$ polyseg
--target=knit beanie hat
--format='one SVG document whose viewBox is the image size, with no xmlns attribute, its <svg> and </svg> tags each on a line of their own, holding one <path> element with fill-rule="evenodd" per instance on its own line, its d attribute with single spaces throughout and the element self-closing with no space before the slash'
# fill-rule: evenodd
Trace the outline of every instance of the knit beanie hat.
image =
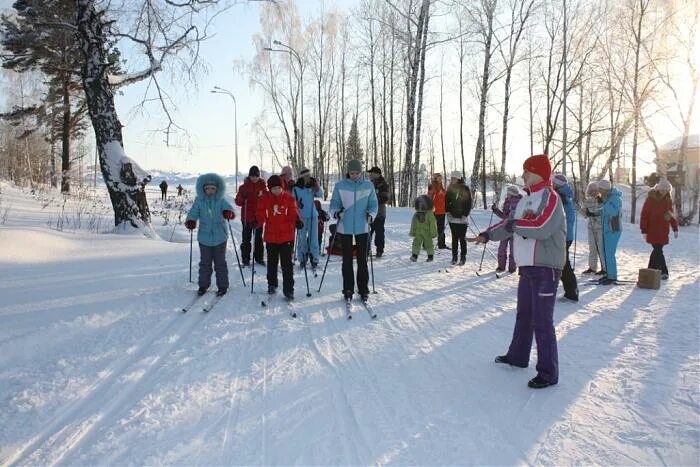
<svg viewBox="0 0 700 467">
<path fill-rule="evenodd" d="M 542 154 L 538 155 L 534 155 L 527 158 L 523 164 L 523 169 L 527 171 L 535 174 L 540 176 L 545 180 L 549 180 L 551 176 L 551 164 L 549 158 L 546 154 Z"/>
<path fill-rule="evenodd" d="M 361 172 L 362 170 L 362 164 L 359 160 L 355 159 L 347 161 L 347 172 Z"/>
<path fill-rule="evenodd" d="M 552 182 L 555 187 L 560 187 L 564 186 L 568 184 L 568 180 L 566 176 L 564 174 L 558 173 L 559 174 L 555 174 L 552 178 Z"/>
<path fill-rule="evenodd" d="M 289 175 L 291 176 L 293 172 L 292 173 L 292 169 L 290 166 L 286 166 L 284 167 L 283 167 L 280 175 Z"/>
<path fill-rule="evenodd" d="M 609 191 L 611 188 L 612 187 L 610 181 L 606 179 L 602 179 L 597 182 L 598 186 L 599 189 L 602 190 Z"/>
<path fill-rule="evenodd" d="M 258 177 L 260 176 L 260 171 L 258 167 L 254 165 L 250 168 L 249 172 L 249 176 L 253 176 Z"/>
<path fill-rule="evenodd" d="M 592 181 L 587 185 L 586 192 L 588 194 L 593 194 L 595 191 L 597 194 L 597 191 L 599 187 L 598 182 L 594 181 Z"/>
<path fill-rule="evenodd" d="M 672 190 L 672 186 L 668 180 L 666 179 L 662 179 L 655 185 L 654 189 L 657 190 L 661 189 L 663 190 L 670 191 Z"/>
<path fill-rule="evenodd" d="M 513 185 L 509 185 L 507 188 L 507 194 L 510 195 L 514 196 L 519 194 L 519 189 L 517 186 Z"/>
<path fill-rule="evenodd" d="M 379 167 L 375 166 L 374 166 L 367 172 L 379 175 L 381 175 L 381 170 Z"/>
<path fill-rule="evenodd" d="M 281 187 L 282 185 L 282 181 L 280 176 L 278 175 L 273 175 L 268 179 L 267 183 L 268 189 L 270 189 L 274 187 Z"/>
<path fill-rule="evenodd" d="M 433 209 L 433 201 L 431 197 L 427 195 L 422 195 L 417 197 L 414 201 L 414 207 L 416 211 L 429 211 Z"/>
<path fill-rule="evenodd" d="M 461 171 L 456 170 L 451 173 L 451 178 L 462 179 L 462 175 Z"/>
<path fill-rule="evenodd" d="M 299 173 L 300 177 L 302 177 L 306 175 L 310 175 L 310 169 L 303 167 Z"/>
</svg>

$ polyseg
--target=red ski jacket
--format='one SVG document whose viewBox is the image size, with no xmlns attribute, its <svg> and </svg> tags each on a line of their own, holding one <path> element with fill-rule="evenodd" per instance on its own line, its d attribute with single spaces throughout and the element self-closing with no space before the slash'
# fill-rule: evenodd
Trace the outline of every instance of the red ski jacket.
<svg viewBox="0 0 700 467">
<path fill-rule="evenodd" d="M 244 224 L 248 224 L 255 220 L 258 200 L 267 192 L 266 182 L 260 177 L 256 183 L 252 182 L 249 177 L 246 177 L 245 181 L 239 188 L 235 200 L 235 204 L 241 207 L 241 222 Z"/>
<path fill-rule="evenodd" d="M 673 211 L 673 207 L 670 194 L 666 193 L 662 198 L 657 190 L 650 191 L 642 209 L 640 224 L 641 233 L 646 234 L 646 241 L 650 244 L 660 244 L 665 245 L 669 243 L 669 226 L 675 231 L 678 231 L 678 224 Z"/>
<path fill-rule="evenodd" d="M 265 193 L 262 198 L 258 201 L 257 208 L 257 220 L 258 226 L 264 226 L 264 233 L 263 237 L 264 241 L 268 243 L 279 244 L 294 241 L 295 237 L 295 223 L 299 218 L 294 198 L 288 193 L 283 191 L 280 195 L 276 196 L 269 192 Z"/>
</svg>

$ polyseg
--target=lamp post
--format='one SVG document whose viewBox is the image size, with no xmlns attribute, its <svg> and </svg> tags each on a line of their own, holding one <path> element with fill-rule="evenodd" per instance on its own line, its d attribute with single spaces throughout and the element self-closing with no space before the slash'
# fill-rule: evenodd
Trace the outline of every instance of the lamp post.
<svg viewBox="0 0 700 467">
<path fill-rule="evenodd" d="M 294 56 L 297 60 L 300 68 L 300 85 L 301 101 L 300 112 L 301 122 L 300 149 L 302 166 L 304 163 L 304 99 L 303 76 L 304 70 L 300 56 L 295 49 L 277 40 L 273 40 L 273 44 L 282 47 L 287 50 L 275 49 L 270 47 L 266 47 L 263 49 L 272 52 L 284 52 Z"/>
<path fill-rule="evenodd" d="M 223 94 L 227 95 L 232 98 L 234 105 L 234 128 L 235 162 L 235 178 L 236 192 L 238 189 L 238 175 L 239 171 L 238 158 L 238 144 L 237 121 L 237 102 L 235 97 L 232 92 L 218 86 L 214 86 L 214 89 L 209 92 L 217 94 Z"/>
</svg>

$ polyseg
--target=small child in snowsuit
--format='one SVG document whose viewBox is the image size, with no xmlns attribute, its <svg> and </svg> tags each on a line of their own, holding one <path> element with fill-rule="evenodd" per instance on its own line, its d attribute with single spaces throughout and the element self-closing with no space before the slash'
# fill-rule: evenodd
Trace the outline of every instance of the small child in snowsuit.
<svg viewBox="0 0 700 467">
<path fill-rule="evenodd" d="M 501 211 L 494 202 L 492 206 L 492 212 L 501 219 L 506 219 L 510 217 L 511 213 L 515 213 L 515 208 L 522 197 L 517 186 L 513 185 L 508 185 L 506 197 Z M 506 259 L 508 259 L 508 271 L 512 273 L 516 271 L 516 265 L 513 253 L 513 238 L 512 236 L 499 242 L 497 272 L 504 272 L 506 267 Z"/>
<path fill-rule="evenodd" d="M 228 237 L 227 222 L 235 217 L 233 209 L 229 202 L 224 198 L 225 188 L 225 183 L 223 178 L 216 174 L 211 173 L 202 175 L 197 179 L 196 186 L 197 195 L 184 223 L 187 229 L 194 230 L 199 219 L 200 224 L 197 237 L 199 243 L 200 255 L 198 288 L 198 295 L 203 295 L 211 285 L 212 267 L 212 262 L 216 273 L 217 293 L 218 297 L 226 294 L 229 286 L 228 270 L 225 256 Z"/>
<path fill-rule="evenodd" d="M 416 262 L 421 249 L 424 247 L 428 255 L 427 262 L 433 261 L 434 255 L 434 249 L 433 238 L 436 238 L 438 234 L 437 229 L 437 222 L 433 210 L 433 201 L 431 197 L 427 195 L 421 195 L 414 200 L 414 206 L 416 211 L 413 216 L 409 235 L 413 237 L 411 261 Z"/>
</svg>

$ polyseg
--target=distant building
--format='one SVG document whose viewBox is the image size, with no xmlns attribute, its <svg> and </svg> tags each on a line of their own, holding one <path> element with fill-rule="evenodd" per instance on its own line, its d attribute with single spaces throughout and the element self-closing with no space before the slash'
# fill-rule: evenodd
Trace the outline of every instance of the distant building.
<svg viewBox="0 0 700 467">
<path fill-rule="evenodd" d="M 680 149 L 682 140 L 681 136 L 665 144 L 659 148 L 656 161 L 657 171 L 660 176 L 665 177 L 675 186 L 678 182 L 679 171 L 684 175 L 684 185 L 688 188 L 694 189 L 698 187 L 700 183 L 700 135 L 694 134 L 688 136 L 688 142 L 685 160 L 683 167 L 679 167 Z"/>
</svg>

